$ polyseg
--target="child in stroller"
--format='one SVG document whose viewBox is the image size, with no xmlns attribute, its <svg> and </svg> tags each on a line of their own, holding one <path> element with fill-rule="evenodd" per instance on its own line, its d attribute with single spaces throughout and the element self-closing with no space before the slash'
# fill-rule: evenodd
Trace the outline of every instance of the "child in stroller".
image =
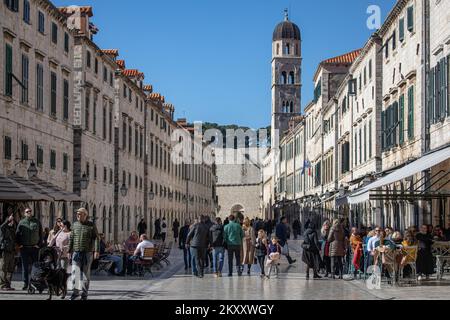
<svg viewBox="0 0 450 320">
<path fill-rule="evenodd" d="M 57 267 L 58 257 L 57 250 L 53 247 L 46 247 L 40 250 L 38 262 L 33 264 L 32 269 L 30 284 L 28 292 L 30 294 L 34 294 L 37 290 L 41 295 L 43 291 L 48 289 L 50 301 L 52 298 L 52 294 L 60 295 L 62 292 L 62 299 L 64 299 L 67 293 L 67 283 L 68 275 L 64 269 Z"/>
</svg>

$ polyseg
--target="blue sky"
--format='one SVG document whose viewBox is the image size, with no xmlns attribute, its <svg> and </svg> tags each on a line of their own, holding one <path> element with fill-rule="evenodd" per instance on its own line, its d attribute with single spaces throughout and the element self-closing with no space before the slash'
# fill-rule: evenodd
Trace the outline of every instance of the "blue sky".
<svg viewBox="0 0 450 320">
<path fill-rule="evenodd" d="M 365 25 L 369 16 L 366 12 L 369 5 L 379 5 L 384 20 L 396 0 L 226 0 L 221 1 L 213 0 L 134 0 L 130 1 L 104 0 L 52 0 L 56 6 L 81 5 L 92 5 L 94 12 L 93 21 L 100 30 L 94 39 L 101 48 L 118 48 L 122 59 L 126 60 L 127 68 L 138 68 L 146 74 L 146 82 L 153 85 L 155 91 L 163 94 L 168 102 L 173 103 L 176 108 L 175 117 L 187 117 L 189 121 L 205 121 L 223 124 L 236 124 L 257 128 L 269 125 L 271 113 L 271 66 L 271 48 L 272 34 L 276 25 L 283 20 L 283 8 L 290 8 L 290 20 L 299 25 L 302 35 L 303 75 L 302 102 L 303 107 L 312 99 L 313 93 L 312 79 L 319 61 L 362 47 L 373 32 Z"/>
</svg>

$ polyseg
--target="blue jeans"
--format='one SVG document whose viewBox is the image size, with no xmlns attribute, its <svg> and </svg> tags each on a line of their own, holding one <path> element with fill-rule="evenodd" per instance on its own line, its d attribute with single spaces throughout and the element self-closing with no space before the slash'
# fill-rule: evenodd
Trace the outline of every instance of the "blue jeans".
<svg viewBox="0 0 450 320">
<path fill-rule="evenodd" d="M 192 258 L 191 254 L 190 249 L 189 249 L 185 247 L 183 249 L 184 262 L 185 264 L 185 268 L 187 271 L 187 269 L 192 267 Z"/>
<path fill-rule="evenodd" d="M 223 267 L 224 263 L 224 248 L 222 247 L 215 247 L 213 250 L 212 255 L 213 253 L 213 269 L 215 273 L 222 272 Z"/>
<path fill-rule="evenodd" d="M 189 247 L 190 260 L 192 265 L 192 271 L 194 275 L 198 273 L 197 265 L 196 261 L 198 252 L 196 249 L 197 248 Z"/>
<path fill-rule="evenodd" d="M 104 257 L 101 259 L 109 261 L 113 261 L 115 266 L 115 272 L 118 273 L 122 273 L 123 269 L 123 258 L 118 256 L 112 255 L 108 255 Z"/>
<path fill-rule="evenodd" d="M 193 263 L 193 274 L 195 275 L 199 274 L 202 275 L 204 274 L 204 270 L 206 253 L 207 248 L 197 247 L 190 247 Z"/>
<path fill-rule="evenodd" d="M 30 268 L 31 270 L 33 264 L 38 261 L 38 259 L 39 249 L 32 247 L 24 247 L 21 249 L 22 271 L 22 277 L 25 286 L 29 286 L 29 280 Z"/>
<path fill-rule="evenodd" d="M 93 259 L 93 253 L 86 253 L 86 259 L 81 262 L 75 260 L 75 252 L 72 256 L 72 277 L 73 295 L 78 296 L 82 290 L 81 296 L 87 298 L 90 282 L 91 271 L 91 267 Z"/>
</svg>

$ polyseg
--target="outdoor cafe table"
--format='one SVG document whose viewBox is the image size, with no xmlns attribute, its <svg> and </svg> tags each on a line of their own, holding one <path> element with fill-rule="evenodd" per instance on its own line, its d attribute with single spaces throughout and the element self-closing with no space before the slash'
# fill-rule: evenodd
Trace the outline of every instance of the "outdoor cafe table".
<svg viewBox="0 0 450 320">
<path fill-rule="evenodd" d="M 445 264 L 450 262 L 450 242 L 443 242 L 435 241 L 432 247 L 432 251 L 433 255 L 436 259 L 437 279 L 437 280 L 441 280 L 443 276 Z"/>
</svg>

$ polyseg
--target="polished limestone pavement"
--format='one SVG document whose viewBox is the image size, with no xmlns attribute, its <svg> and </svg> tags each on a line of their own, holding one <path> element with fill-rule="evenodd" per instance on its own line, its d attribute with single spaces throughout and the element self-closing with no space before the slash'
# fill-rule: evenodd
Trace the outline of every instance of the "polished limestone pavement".
<svg viewBox="0 0 450 320">
<path fill-rule="evenodd" d="M 384 283 L 381 290 L 369 290 L 363 281 L 351 281 L 326 279 L 314 280 L 305 280 L 305 274 L 304 265 L 301 261 L 300 241 L 291 241 L 290 242 L 291 255 L 298 261 L 290 267 L 283 256 L 279 276 L 268 279 L 260 279 L 259 274 L 259 267 L 253 265 L 251 277 L 245 274 L 240 278 L 235 273 L 233 277 L 227 277 L 228 268 L 225 260 L 224 278 L 214 278 L 211 273 L 207 273 L 203 279 L 197 278 L 185 272 L 182 257 L 182 251 L 177 248 L 172 249 L 171 265 L 160 270 L 154 272 L 154 279 L 149 274 L 144 278 L 124 278 L 109 276 L 96 275 L 92 277 L 89 299 L 97 300 L 337 300 L 389 300 L 400 299 L 404 300 L 413 299 L 450 299 L 450 281 L 444 281 L 440 283 L 433 281 L 425 282 L 420 286 L 410 286 L 392 287 Z M 46 300 L 48 295 L 29 295 L 19 289 L 23 286 L 19 275 L 15 275 L 14 287 L 18 290 L 11 293 L 0 292 L 0 300 Z"/>
</svg>

